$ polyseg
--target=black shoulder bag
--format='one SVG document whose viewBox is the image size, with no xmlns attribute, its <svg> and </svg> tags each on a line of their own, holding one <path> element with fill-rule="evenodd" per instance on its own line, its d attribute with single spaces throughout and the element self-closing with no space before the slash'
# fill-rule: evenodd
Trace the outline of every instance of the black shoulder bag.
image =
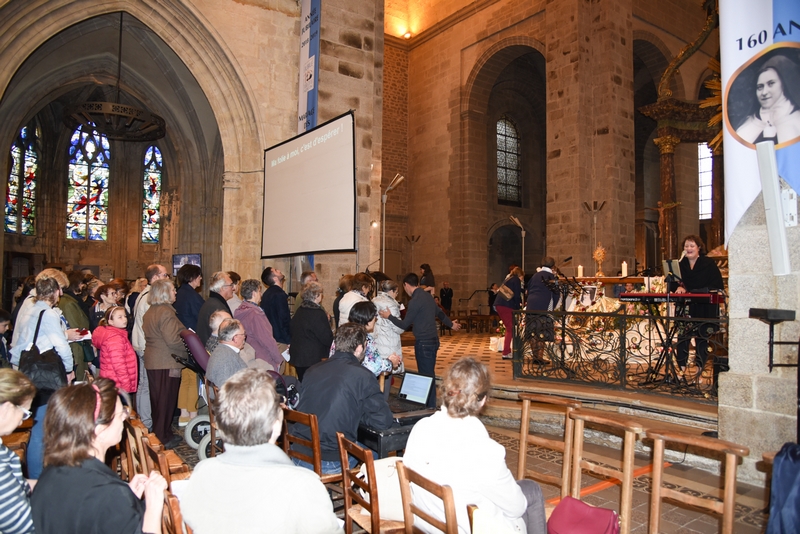
<svg viewBox="0 0 800 534">
<path fill-rule="evenodd" d="M 19 370 L 31 379 L 38 391 L 37 399 L 46 402 L 51 394 L 67 384 L 66 371 L 60 356 L 54 348 L 40 353 L 36 343 L 43 315 L 46 310 L 42 310 L 39 316 L 31 348 L 20 353 Z"/>
</svg>

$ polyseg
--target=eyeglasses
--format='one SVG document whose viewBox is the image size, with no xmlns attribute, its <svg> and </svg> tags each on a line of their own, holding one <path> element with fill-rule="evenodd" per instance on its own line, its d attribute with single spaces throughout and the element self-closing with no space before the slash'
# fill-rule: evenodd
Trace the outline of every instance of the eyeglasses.
<svg viewBox="0 0 800 534">
<path fill-rule="evenodd" d="M 120 418 L 124 421 L 129 419 L 131 410 L 129 406 L 123 406 L 121 411 L 114 414 L 114 418 L 116 418 L 119 416 L 123 416 Z"/>
<path fill-rule="evenodd" d="M 232 284 L 226 284 L 222 286 L 223 288 L 230 287 L 235 287 L 235 284 L 231 283 Z"/>
<path fill-rule="evenodd" d="M 247 339 L 247 335 L 244 333 L 238 333 L 233 336 L 234 338 L 238 336 L 244 336 L 245 341 Z"/>
<path fill-rule="evenodd" d="M 21 407 L 22 406 L 16 406 L 17 408 L 23 412 L 23 417 L 22 419 L 23 421 L 28 419 L 32 416 L 32 412 L 31 411 Z"/>
</svg>

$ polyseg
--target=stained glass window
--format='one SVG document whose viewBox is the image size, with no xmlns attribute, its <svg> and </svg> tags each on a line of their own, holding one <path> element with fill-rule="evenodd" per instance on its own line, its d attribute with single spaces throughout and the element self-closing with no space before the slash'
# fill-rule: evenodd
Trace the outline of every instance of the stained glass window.
<svg viewBox="0 0 800 534">
<path fill-rule="evenodd" d="M 149 147 L 145 153 L 144 162 L 143 195 L 142 226 L 142 243 L 158 243 L 160 235 L 160 200 L 162 185 L 163 164 L 161 152 L 157 146 L 153 145 Z"/>
<path fill-rule="evenodd" d="M 5 232 L 29 236 L 35 235 L 36 199 L 36 185 L 38 166 L 38 141 L 40 134 L 34 122 L 20 129 L 19 134 L 11 147 L 11 170 L 9 176 L 5 209 Z"/>
<path fill-rule="evenodd" d="M 67 239 L 107 240 L 110 145 L 107 137 L 81 125 L 74 131 L 70 140 L 69 153 L 70 158 L 67 209 Z"/>
<path fill-rule="evenodd" d="M 712 152 L 707 143 L 698 143 L 698 162 L 699 194 L 699 219 L 703 220 L 712 218 L 712 205 L 713 201 L 712 196 L 713 191 L 712 182 Z"/>
<path fill-rule="evenodd" d="M 503 116 L 497 123 L 496 127 L 497 141 L 497 185 L 498 203 L 508 205 L 521 206 L 521 144 L 517 129 L 512 121 Z"/>
</svg>

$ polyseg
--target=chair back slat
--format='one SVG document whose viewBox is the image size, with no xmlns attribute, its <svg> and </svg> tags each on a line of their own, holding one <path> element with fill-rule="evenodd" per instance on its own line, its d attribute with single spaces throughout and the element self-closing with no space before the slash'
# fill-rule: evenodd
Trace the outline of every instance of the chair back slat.
<svg viewBox="0 0 800 534">
<path fill-rule="evenodd" d="M 540 481 L 559 486 L 562 499 L 569 493 L 569 489 L 574 428 L 574 421 L 570 418 L 570 414 L 582 406 L 580 401 L 556 396 L 528 393 L 520 393 L 519 397 L 523 403 L 520 424 L 519 451 L 517 479 L 521 480 L 527 477 Z M 547 405 L 563 412 L 563 418 L 564 431 L 563 440 L 557 440 L 529 434 L 531 402 Z M 561 475 L 557 476 L 527 468 L 527 448 L 528 444 L 546 448 L 562 453 L 562 466 Z"/>
<path fill-rule="evenodd" d="M 631 529 L 634 460 L 635 444 L 638 436 L 644 432 L 642 423 L 636 418 L 608 413 L 581 409 L 571 412 L 569 416 L 574 422 L 574 435 L 571 488 L 571 496 L 576 499 L 580 499 L 581 477 L 582 469 L 597 474 L 617 479 L 621 482 L 621 493 L 619 510 L 620 526 L 620 534 L 629 534 Z M 622 458 L 621 468 L 608 467 L 583 459 L 584 431 L 586 422 L 597 424 L 623 433 Z"/>
<path fill-rule="evenodd" d="M 291 458 L 296 458 L 312 465 L 316 474 L 321 475 L 321 453 L 319 441 L 318 419 L 316 415 L 299 412 L 294 410 L 284 409 L 284 424 L 282 432 L 283 444 L 284 452 Z M 299 425 L 304 425 L 310 429 L 311 439 L 306 439 L 292 432 L 297 429 L 290 424 Z M 296 450 L 291 447 L 294 443 L 311 450 L 311 455 Z"/>
<path fill-rule="evenodd" d="M 407 534 L 424 532 L 414 525 L 414 516 L 419 517 L 428 523 L 446 534 L 458 534 L 458 527 L 452 488 L 447 485 L 440 485 L 428 479 L 403 464 L 402 460 L 396 463 L 400 483 L 406 529 Z M 445 517 L 444 522 L 434 517 L 414 504 L 410 486 L 411 482 L 442 500 Z"/>
<path fill-rule="evenodd" d="M 208 404 L 209 428 L 211 448 L 209 452 L 209 457 L 215 457 L 217 453 L 222 453 L 225 449 L 217 445 L 217 440 L 216 433 L 217 431 L 215 419 L 216 415 L 213 407 L 214 401 L 218 398 L 219 392 L 219 388 L 211 381 L 204 377 L 205 386 L 208 397 Z"/>
<path fill-rule="evenodd" d="M 171 475 L 168 462 L 164 453 L 156 449 L 156 448 L 148 436 L 142 436 L 141 440 L 143 450 L 145 454 L 146 472 L 145 474 L 148 474 L 155 470 L 159 472 L 166 480 L 168 484 L 171 484 Z"/>
<path fill-rule="evenodd" d="M 162 513 L 162 534 L 193 534 L 192 529 L 184 523 L 179 503 L 178 498 L 168 490 L 165 493 L 165 501 Z"/>
<path fill-rule="evenodd" d="M 142 426 L 138 426 L 140 422 L 137 418 L 124 421 L 125 449 L 126 470 L 130 481 L 136 474 L 145 474 L 146 469 L 146 462 L 144 452 L 142 449 L 141 439 L 144 434 L 142 431 Z"/>
<path fill-rule="evenodd" d="M 647 437 L 653 440 L 653 467 L 649 530 L 649 534 L 658 534 L 660 525 L 662 497 L 666 497 L 723 515 L 721 534 L 732 534 L 733 529 L 736 493 L 736 474 L 739 459 L 750 455 L 747 447 L 715 438 L 694 435 L 676 431 L 653 429 L 646 432 Z M 666 442 L 690 446 L 719 454 L 724 454 L 724 486 L 722 504 L 718 499 L 693 496 L 689 498 L 669 488 L 663 487 L 664 469 L 664 451 Z"/>
<path fill-rule="evenodd" d="M 369 512 L 371 533 L 380 533 L 379 499 L 372 453 L 345 438 L 343 433 L 337 431 L 337 437 L 339 445 L 341 466 L 349 466 L 349 455 L 354 456 L 358 461 L 366 466 L 367 476 L 365 480 L 352 475 L 351 471 L 345 467 L 342 471 L 343 480 L 345 511 L 345 528 L 346 534 L 352 534 L 353 530 L 352 519 L 348 511 L 354 506 L 353 501 Z M 358 489 L 363 490 L 368 495 L 368 499 L 363 498 Z"/>
</svg>

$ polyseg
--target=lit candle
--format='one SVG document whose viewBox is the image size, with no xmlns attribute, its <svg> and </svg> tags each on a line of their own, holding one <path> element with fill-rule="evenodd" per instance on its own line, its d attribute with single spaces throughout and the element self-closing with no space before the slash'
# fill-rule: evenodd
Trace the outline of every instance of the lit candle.
<svg viewBox="0 0 800 534">
<path fill-rule="evenodd" d="M 583 267 L 582 265 L 578 265 L 577 272 L 577 277 L 582 277 L 584 276 Z"/>
<path fill-rule="evenodd" d="M 628 271 L 627 269 L 628 267 L 627 262 L 623 261 L 621 265 L 621 267 L 622 277 L 626 277 L 628 275 Z"/>
</svg>

